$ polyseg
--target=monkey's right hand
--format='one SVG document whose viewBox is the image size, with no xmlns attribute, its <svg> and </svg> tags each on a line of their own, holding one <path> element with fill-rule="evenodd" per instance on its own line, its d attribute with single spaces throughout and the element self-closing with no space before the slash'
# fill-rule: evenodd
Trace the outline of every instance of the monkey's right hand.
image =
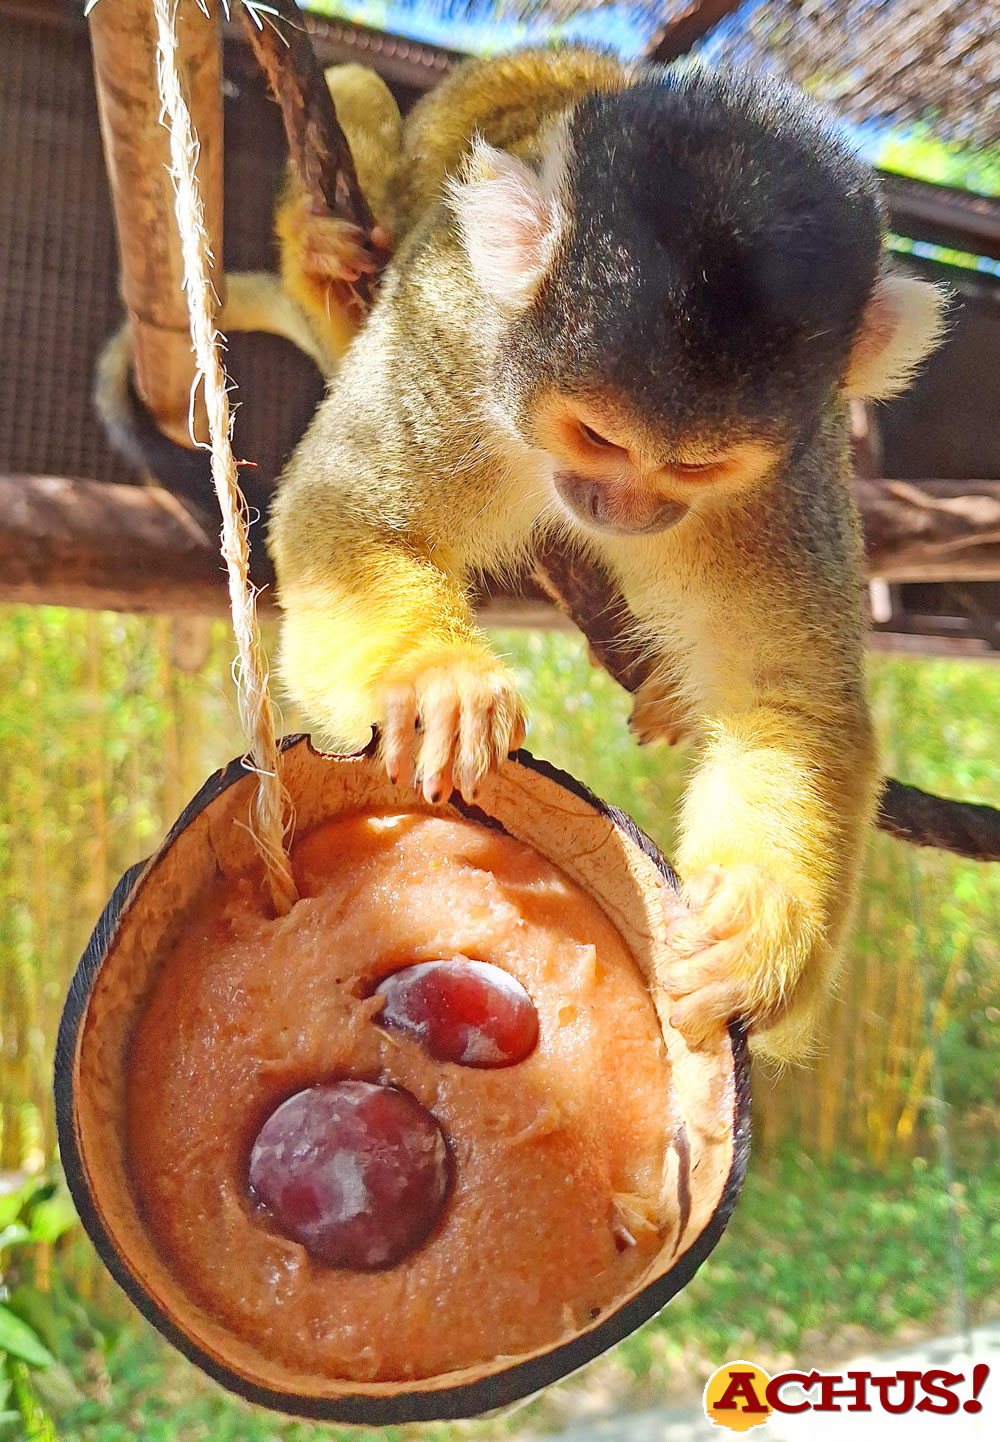
<svg viewBox="0 0 1000 1442">
<path fill-rule="evenodd" d="M 474 799 L 482 778 L 522 744 L 525 732 L 523 708 L 511 673 L 488 649 L 471 644 L 459 644 L 411 655 L 385 672 L 376 693 L 382 755 L 390 780 L 403 786 L 416 784 L 430 804 L 444 803 L 456 788 L 467 802 Z"/>
</svg>

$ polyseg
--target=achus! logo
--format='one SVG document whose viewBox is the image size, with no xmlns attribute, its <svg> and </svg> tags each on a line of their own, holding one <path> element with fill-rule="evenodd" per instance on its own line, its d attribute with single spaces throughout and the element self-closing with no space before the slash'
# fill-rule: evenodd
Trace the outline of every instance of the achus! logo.
<svg viewBox="0 0 1000 1442">
<path fill-rule="evenodd" d="M 724 1364 L 709 1377 L 703 1396 L 705 1415 L 711 1423 L 741 1433 L 767 1423 L 775 1413 L 786 1415 L 813 1412 L 874 1412 L 901 1415 L 914 1411 L 945 1415 L 959 1412 L 978 1413 L 984 1408 L 979 1398 L 991 1370 L 985 1363 L 972 1366 L 971 1393 L 963 1400 L 957 1389 L 967 1382 L 966 1375 L 941 1368 L 922 1371 L 902 1369 L 882 1376 L 863 1369 L 837 1373 L 786 1371 L 771 1376 L 755 1363 L 740 1359 Z"/>
</svg>

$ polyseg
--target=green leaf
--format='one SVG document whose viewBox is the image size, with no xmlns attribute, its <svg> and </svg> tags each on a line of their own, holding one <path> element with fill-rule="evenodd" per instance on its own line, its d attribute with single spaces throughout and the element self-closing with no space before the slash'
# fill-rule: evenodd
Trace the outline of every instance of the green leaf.
<svg viewBox="0 0 1000 1442">
<path fill-rule="evenodd" d="M 0 1303 L 0 1351 L 21 1359 L 33 1367 L 47 1367 L 55 1360 L 49 1351 L 42 1343 L 33 1330 L 5 1306 Z"/>
<path fill-rule="evenodd" d="M 31 1197 L 39 1188 L 41 1182 L 38 1177 L 27 1177 L 22 1172 L 1 1172 L 0 1177 L 0 1227 L 4 1227 L 16 1220 Z"/>
<path fill-rule="evenodd" d="M 19 1361 L 11 1363 L 14 1388 L 14 1394 L 19 1410 L 24 1429 L 25 1442 L 59 1442 L 51 1419 L 39 1401 L 33 1386 L 32 1374 L 24 1362 Z"/>
<path fill-rule="evenodd" d="M 22 1223 L 14 1222 L 3 1227 L 0 1231 L 0 1250 L 30 1241 L 32 1234 Z"/>
<path fill-rule="evenodd" d="M 100 1345 L 100 1340 L 82 1310 L 56 1291 L 43 1291 L 34 1285 L 22 1285 L 14 1290 L 7 1300 L 8 1310 L 28 1326 L 55 1357 L 71 1364 L 78 1359 L 80 1351 Z"/>
<path fill-rule="evenodd" d="M 29 1224 L 32 1236 L 39 1241 L 52 1243 L 78 1223 L 78 1217 L 68 1192 L 60 1189 L 50 1197 L 38 1203 L 31 1208 Z"/>
</svg>

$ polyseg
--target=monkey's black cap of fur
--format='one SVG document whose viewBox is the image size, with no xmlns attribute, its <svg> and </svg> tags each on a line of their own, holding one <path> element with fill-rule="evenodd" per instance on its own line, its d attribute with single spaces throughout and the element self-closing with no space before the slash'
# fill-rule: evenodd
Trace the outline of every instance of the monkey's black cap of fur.
<svg viewBox="0 0 1000 1442">
<path fill-rule="evenodd" d="M 846 365 L 849 347 L 878 274 L 883 220 L 874 176 L 809 102 L 771 79 L 692 67 L 650 70 L 630 89 L 586 97 L 570 118 L 567 187 L 570 224 L 551 272 L 517 337 L 547 383 L 582 392 L 612 386 L 670 427 L 727 417 L 756 430 L 796 411 L 819 407 Z"/>
</svg>

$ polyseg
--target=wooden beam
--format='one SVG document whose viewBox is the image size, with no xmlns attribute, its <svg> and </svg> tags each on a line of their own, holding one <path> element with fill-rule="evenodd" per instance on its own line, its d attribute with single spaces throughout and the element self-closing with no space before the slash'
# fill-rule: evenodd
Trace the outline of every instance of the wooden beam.
<svg viewBox="0 0 1000 1442">
<path fill-rule="evenodd" d="M 129 612 L 186 615 L 229 615 L 228 591 L 214 522 L 196 514 L 160 486 L 133 486 L 44 476 L 0 475 L 0 603 L 61 606 Z M 489 625 L 567 626 L 544 600 L 503 595 L 484 601 L 481 613 Z M 272 595 L 266 588 L 258 595 L 258 611 L 265 619 L 276 614 Z"/>
<path fill-rule="evenodd" d="M 226 583 L 218 553 L 214 521 L 198 517 L 164 489 L 49 477 L 0 475 L 0 601 L 184 614 L 226 614 Z M 1000 481 L 860 481 L 856 482 L 870 553 L 867 574 L 894 583 L 918 581 L 1000 580 Z M 524 598 L 492 585 L 484 597 L 483 615 L 494 624 L 552 625 L 553 613 L 540 590 Z"/>
<path fill-rule="evenodd" d="M 181 444 L 188 443 L 190 396 L 195 367 L 191 346 L 179 235 L 175 218 L 173 183 L 169 173 L 169 135 L 161 120 L 156 65 L 155 23 L 151 4 L 130 0 L 99 0 L 89 19 L 100 121 L 119 246 L 122 296 L 130 324 L 136 390 L 164 433 Z M 213 278 L 220 302 L 224 301 L 222 268 L 222 111 L 219 0 L 211 0 L 206 13 L 195 2 L 179 6 L 177 25 L 179 63 L 199 143 L 197 173 L 204 202 L 206 238 L 217 262 Z M 202 406 L 194 415 L 197 434 L 208 434 Z"/>
<path fill-rule="evenodd" d="M 981 639 L 963 636 L 945 637 L 937 635 L 933 636 L 892 630 L 891 625 L 881 630 L 874 630 L 869 633 L 868 644 L 870 650 L 879 654 L 910 655 L 925 659 L 970 660 L 1000 663 L 1000 654 Z"/>
<path fill-rule="evenodd" d="M 880 171 L 879 181 L 890 210 L 890 226 L 896 233 L 917 240 L 964 251 L 1000 261 L 1000 199 Z"/>
<path fill-rule="evenodd" d="M 46 604 L 121 611 L 224 614 L 228 605 L 225 579 L 217 543 L 207 523 L 197 520 L 182 503 L 160 487 L 140 487 L 61 478 L 16 475 L 0 477 L 0 600 L 10 603 Z"/>
</svg>

